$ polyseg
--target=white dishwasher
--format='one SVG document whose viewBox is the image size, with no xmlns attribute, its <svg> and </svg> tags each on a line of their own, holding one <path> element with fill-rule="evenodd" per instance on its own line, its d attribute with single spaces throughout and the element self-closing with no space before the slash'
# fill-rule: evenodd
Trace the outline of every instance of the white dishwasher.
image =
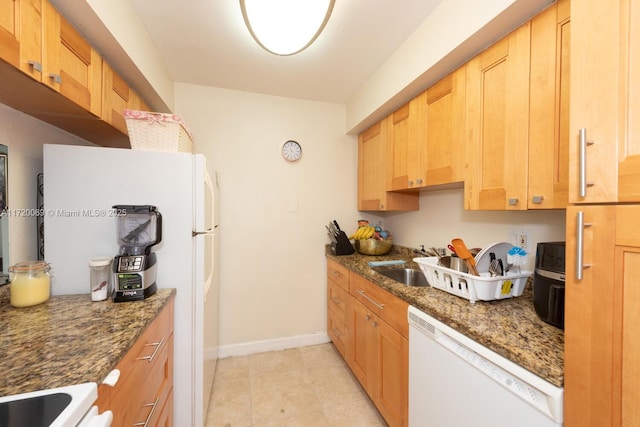
<svg viewBox="0 0 640 427">
<path fill-rule="evenodd" d="M 411 305 L 408 310 L 409 330 L 409 427 L 542 427 L 563 425 L 563 388 L 557 387 L 472 340 Z"/>
</svg>

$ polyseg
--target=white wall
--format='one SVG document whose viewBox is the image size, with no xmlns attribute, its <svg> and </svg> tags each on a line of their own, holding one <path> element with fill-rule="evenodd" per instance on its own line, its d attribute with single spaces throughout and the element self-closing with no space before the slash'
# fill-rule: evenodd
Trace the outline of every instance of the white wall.
<svg viewBox="0 0 640 427">
<path fill-rule="evenodd" d="M 565 210 L 527 211 L 464 211 L 463 206 L 463 188 L 423 192 L 420 197 L 420 210 L 416 212 L 394 213 L 383 213 L 383 223 L 393 234 L 395 244 L 414 248 L 435 246 L 446 248 L 453 238 L 462 238 L 468 247 L 483 247 L 495 242 L 509 242 L 509 229 L 528 230 L 529 238 L 528 250 L 529 256 L 529 268 L 533 268 L 536 246 L 538 242 L 565 240 Z M 365 218 L 377 216 L 362 213 Z"/>
<path fill-rule="evenodd" d="M 183 116 L 194 134 L 197 152 L 206 154 L 210 169 L 216 169 L 220 177 L 221 228 L 220 249 L 220 351 L 222 356 L 303 344 L 326 339 L 326 276 L 323 247 L 329 242 L 325 225 L 334 218 L 348 230 L 354 227 L 358 217 L 356 209 L 356 173 L 357 145 L 355 137 L 344 135 L 344 106 L 183 84 L 176 84 L 176 111 Z M 288 139 L 297 140 L 303 147 L 303 158 L 295 163 L 286 162 L 280 155 L 280 147 Z"/>
<path fill-rule="evenodd" d="M 422 91 L 534 15 L 553 0 L 494 0 L 488 1 L 466 0 L 443 0 L 432 13 L 379 69 L 374 74 L 347 103 L 346 113 L 346 131 L 357 134 L 392 112 Z"/>
<path fill-rule="evenodd" d="M 93 145 L 84 140 L 4 105 L 0 103 L 0 144 L 8 146 L 8 206 L 10 210 L 36 208 L 37 174 L 42 172 L 42 145 L 46 143 L 57 144 Z M 13 216 L 9 217 L 9 260 L 4 262 L 5 266 L 18 262 L 37 259 L 37 242 L 36 217 Z"/>
</svg>

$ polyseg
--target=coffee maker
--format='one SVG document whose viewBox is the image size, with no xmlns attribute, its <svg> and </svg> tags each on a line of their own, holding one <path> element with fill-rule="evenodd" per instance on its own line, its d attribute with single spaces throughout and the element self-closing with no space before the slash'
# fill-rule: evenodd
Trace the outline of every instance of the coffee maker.
<svg viewBox="0 0 640 427">
<path fill-rule="evenodd" d="M 157 289 L 156 281 L 157 261 L 156 253 L 151 250 L 162 240 L 162 216 L 153 205 L 115 205 L 112 211 L 118 214 L 117 234 L 120 247 L 119 254 L 115 257 L 113 265 L 114 273 L 114 286 L 113 301 L 118 302 L 142 300 L 154 294 Z"/>
</svg>

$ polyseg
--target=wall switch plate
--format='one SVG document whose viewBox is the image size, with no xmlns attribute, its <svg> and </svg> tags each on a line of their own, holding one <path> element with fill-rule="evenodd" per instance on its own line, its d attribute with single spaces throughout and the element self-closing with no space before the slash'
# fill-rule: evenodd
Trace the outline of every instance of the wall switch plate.
<svg viewBox="0 0 640 427">
<path fill-rule="evenodd" d="M 519 247 L 523 249 L 529 253 L 529 231 L 525 229 L 509 229 L 509 242 L 515 246 Z"/>
</svg>

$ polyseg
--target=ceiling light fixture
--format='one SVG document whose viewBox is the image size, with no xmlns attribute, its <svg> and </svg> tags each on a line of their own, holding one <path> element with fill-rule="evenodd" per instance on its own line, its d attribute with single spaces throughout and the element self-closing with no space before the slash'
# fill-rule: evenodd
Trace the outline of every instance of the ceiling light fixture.
<svg viewBox="0 0 640 427">
<path fill-rule="evenodd" d="M 335 0 L 240 0 L 240 5 L 245 23 L 251 35 L 260 46 L 272 54 L 284 56 L 294 55 L 302 51 L 312 44 L 323 30 L 331 14 Z"/>
</svg>

